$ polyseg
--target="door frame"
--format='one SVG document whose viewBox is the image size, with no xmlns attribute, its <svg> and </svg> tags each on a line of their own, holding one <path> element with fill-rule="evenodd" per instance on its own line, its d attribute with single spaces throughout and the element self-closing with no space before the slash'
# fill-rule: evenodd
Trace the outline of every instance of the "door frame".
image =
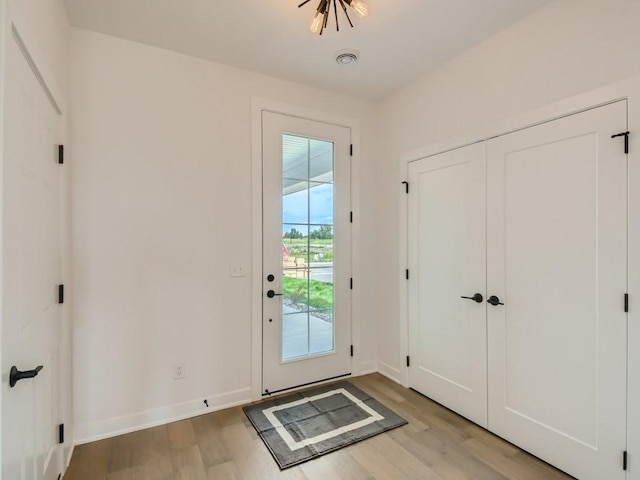
<svg viewBox="0 0 640 480">
<path fill-rule="evenodd" d="M 25 19 L 14 15 L 7 0 L 0 0 L 0 76 L 0 105 L 4 106 L 5 87 L 4 78 L 6 51 L 11 42 L 16 42 L 32 69 L 37 80 L 41 85 L 53 108 L 62 119 L 60 136 L 62 144 L 67 145 L 69 121 L 67 100 L 63 95 L 47 60 L 50 60 L 43 51 L 35 34 Z M 65 441 L 54 454 L 61 456 L 63 474 L 70 462 L 74 447 L 73 413 L 72 409 L 73 383 L 71 340 L 72 331 L 70 301 L 66 300 L 64 304 L 60 305 L 58 334 L 59 350 L 59 399 L 59 417 L 65 426 Z M 71 214 L 69 188 L 70 184 L 70 169 L 66 161 L 59 173 L 59 212 L 60 234 L 59 242 L 60 256 L 60 272 L 61 280 L 69 292 L 71 286 L 70 265 L 70 222 Z M 0 199 L 4 194 L 2 170 L 4 169 L 3 144 L 4 121 L 6 113 L 3 106 L 0 110 Z M 2 301 L 3 265 L 2 251 L 3 239 L 0 234 L 0 305 Z M 0 339 L 2 334 L 3 312 L 0 308 Z M 0 425 L 0 464 L 2 447 L 2 425 Z M 0 365 L 1 372 L 8 372 L 10 366 Z M 4 223 L 2 209 L 0 209 L 0 222 Z M 68 148 L 65 152 L 65 161 L 69 159 Z M 2 405 L 2 393 L 0 388 L 0 409 Z"/>
<path fill-rule="evenodd" d="M 628 317 L 627 422 L 627 450 L 629 458 L 628 480 L 640 480 L 640 75 L 561 100 L 545 106 L 484 126 L 478 127 L 467 133 L 404 153 L 398 157 L 397 181 L 398 195 L 402 197 L 399 202 L 399 271 L 403 273 L 408 261 L 408 200 L 401 182 L 407 181 L 409 164 L 415 161 L 510 133 L 622 100 L 627 100 L 627 118 L 629 131 L 628 182 L 628 287 L 630 298 Z M 399 312 L 400 355 L 397 360 L 400 370 L 382 372 L 409 388 L 409 375 L 403 359 L 409 354 L 409 343 L 408 286 L 403 274 L 398 276 Z"/>
<path fill-rule="evenodd" d="M 272 100 L 261 97 L 251 97 L 251 141 L 252 221 L 251 300 L 251 395 L 253 400 L 262 399 L 262 320 L 263 316 L 262 307 L 263 298 L 262 291 L 263 236 L 262 215 L 263 208 L 262 195 L 262 175 L 263 171 L 262 160 L 262 112 L 270 112 L 343 127 L 350 128 L 353 147 L 351 171 L 351 207 L 356 219 L 360 206 L 359 174 L 360 156 L 360 122 L 353 118 Z M 351 291 L 351 339 L 354 346 L 354 355 L 351 359 L 353 376 L 361 374 L 361 358 L 358 346 L 361 335 L 360 306 L 361 296 L 357 288 Z M 359 223 L 353 222 L 351 234 L 351 271 L 354 279 L 359 278 L 360 264 L 356 246 L 361 242 Z"/>
</svg>

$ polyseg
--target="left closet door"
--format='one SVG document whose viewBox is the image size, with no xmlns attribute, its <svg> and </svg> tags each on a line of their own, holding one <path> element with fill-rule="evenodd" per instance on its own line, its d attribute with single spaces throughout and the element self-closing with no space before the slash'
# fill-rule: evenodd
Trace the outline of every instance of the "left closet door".
<svg viewBox="0 0 640 480">
<path fill-rule="evenodd" d="M 62 249 L 61 244 L 61 172 L 64 167 L 58 163 L 58 147 L 62 132 L 62 117 L 42 77 L 36 77 L 37 67 L 15 28 L 6 37 L 4 113 L 2 164 L 2 366 L 3 375 L 2 396 L 2 478 L 14 480 L 48 480 L 57 478 L 63 469 L 62 451 L 57 434 L 60 421 L 60 385 L 66 383 L 61 380 L 59 340 L 62 330 L 58 286 L 61 282 Z M 13 366 L 22 372 L 33 371 L 10 387 L 10 375 Z"/>
<path fill-rule="evenodd" d="M 411 387 L 482 426 L 487 427 L 486 294 L 486 143 L 479 143 L 413 162 L 409 168 L 411 194 L 409 200 L 409 261 L 411 277 L 409 287 L 410 349 L 411 367 L 409 371 L 409 382 Z"/>
</svg>

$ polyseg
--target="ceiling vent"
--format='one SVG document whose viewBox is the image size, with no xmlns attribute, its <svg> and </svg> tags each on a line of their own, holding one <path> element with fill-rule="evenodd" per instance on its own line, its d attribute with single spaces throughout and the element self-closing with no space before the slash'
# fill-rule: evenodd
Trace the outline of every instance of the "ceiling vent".
<svg viewBox="0 0 640 480">
<path fill-rule="evenodd" d="M 336 53 L 336 62 L 341 65 L 351 65 L 356 63 L 359 57 L 359 53 L 354 50 L 342 50 Z"/>
</svg>

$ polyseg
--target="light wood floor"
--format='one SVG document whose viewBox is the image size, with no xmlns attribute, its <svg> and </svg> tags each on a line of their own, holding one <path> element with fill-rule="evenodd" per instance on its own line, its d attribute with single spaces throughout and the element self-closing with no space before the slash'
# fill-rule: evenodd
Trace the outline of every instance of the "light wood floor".
<svg viewBox="0 0 640 480">
<path fill-rule="evenodd" d="M 401 387 L 378 374 L 350 379 L 354 384 L 408 420 L 409 424 L 281 472 L 240 407 L 232 408 L 158 427 L 76 447 L 65 480 L 154 480 L 292 479 L 311 480 L 353 479 L 502 480 L 567 480 L 572 478 L 415 392 Z"/>
</svg>

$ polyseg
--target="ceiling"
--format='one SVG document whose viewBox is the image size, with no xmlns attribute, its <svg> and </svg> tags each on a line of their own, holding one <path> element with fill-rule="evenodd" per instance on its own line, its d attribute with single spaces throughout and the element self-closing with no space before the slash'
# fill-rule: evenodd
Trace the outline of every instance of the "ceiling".
<svg viewBox="0 0 640 480">
<path fill-rule="evenodd" d="M 350 13 L 355 28 L 349 28 L 344 13 L 338 11 L 341 32 L 336 32 L 334 17 L 330 18 L 328 28 L 321 37 L 308 32 L 308 24 L 316 9 L 319 0 L 312 0 L 301 8 L 296 8 L 300 0 L 65 0 L 69 17 L 72 25 L 210 60 L 240 68 L 371 100 L 378 100 L 549 2 L 544 0 L 366 0 L 370 14 L 365 19 Z M 343 49 L 357 49 L 361 57 L 356 65 L 342 66 L 335 63 L 335 53 Z"/>
</svg>

